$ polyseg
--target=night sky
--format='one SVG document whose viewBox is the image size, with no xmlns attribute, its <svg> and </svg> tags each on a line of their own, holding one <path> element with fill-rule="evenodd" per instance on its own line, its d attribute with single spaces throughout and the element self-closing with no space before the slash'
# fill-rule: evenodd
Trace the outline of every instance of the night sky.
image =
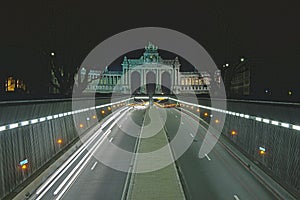
<svg viewBox="0 0 300 200">
<path fill-rule="evenodd" d="M 29 1 L 20 1 L 12 3 L 1 3 L 0 14 L 1 35 L 0 40 L 0 69 L 2 75 L 13 74 L 20 76 L 36 88 L 48 84 L 44 82 L 48 75 L 45 69 L 49 58 L 46 55 L 53 51 L 62 56 L 76 56 L 80 65 L 85 56 L 96 46 L 105 39 L 122 31 L 138 27 L 153 26 L 173 29 L 188 35 L 199 42 L 209 53 L 219 67 L 226 62 L 235 62 L 242 56 L 254 61 L 256 67 L 261 73 L 256 77 L 272 89 L 279 86 L 287 88 L 299 88 L 298 83 L 300 48 L 300 14 L 298 1 L 192 1 L 97 1 L 93 2 L 87 1 L 50 1 L 40 0 L 34 3 Z"/>
</svg>

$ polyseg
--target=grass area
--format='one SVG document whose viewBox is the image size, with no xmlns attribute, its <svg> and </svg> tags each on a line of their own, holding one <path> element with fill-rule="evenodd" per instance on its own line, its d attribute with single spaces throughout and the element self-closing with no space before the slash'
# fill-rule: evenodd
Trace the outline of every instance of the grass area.
<svg viewBox="0 0 300 200">
<path fill-rule="evenodd" d="M 177 173 L 175 163 L 171 164 L 158 170 L 144 173 L 140 173 L 134 174 L 133 178 L 130 184 L 132 184 L 131 189 L 129 193 L 128 199 L 136 200 L 145 199 L 170 199 L 174 200 L 179 199 L 185 199 L 179 179 Z M 150 124 L 149 122 L 150 118 L 149 114 L 149 110 L 147 110 L 145 116 L 144 126 L 148 123 L 148 127 L 144 127 L 142 132 L 141 135 L 142 139 L 140 141 L 138 152 L 143 153 L 152 152 L 159 149 L 168 144 L 167 136 L 163 128 L 159 130 L 156 134 L 151 137 L 143 138 L 144 135 L 151 135 L 153 134 L 148 132 L 152 130 L 157 130 L 157 127 L 160 127 L 162 121 L 159 116 L 159 110 L 152 110 L 154 117 L 153 116 Z M 149 157 L 148 159 L 143 156 L 137 156 L 136 161 L 135 169 L 142 169 L 154 167 L 158 164 L 166 160 L 173 159 L 171 151 L 169 146 L 167 146 L 168 151 L 158 155 L 155 154 L 153 157 Z M 154 107 L 149 109 L 155 109 Z"/>
</svg>

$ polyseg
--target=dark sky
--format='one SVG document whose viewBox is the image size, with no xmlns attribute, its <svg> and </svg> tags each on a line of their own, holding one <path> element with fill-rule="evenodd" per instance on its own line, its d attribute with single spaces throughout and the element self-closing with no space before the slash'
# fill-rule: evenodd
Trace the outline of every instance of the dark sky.
<svg viewBox="0 0 300 200">
<path fill-rule="evenodd" d="M 25 76 L 31 71 L 44 71 L 45 59 L 44 53 L 48 53 L 53 50 L 63 56 L 77 55 L 79 63 L 85 57 L 92 48 L 107 38 L 124 30 L 138 27 L 151 26 L 164 27 L 176 30 L 188 35 L 198 41 L 210 54 L 218 65 L 236 60 L 241 56 L 255 60 L 257 68 L 261 69 L 261 76 L 266 75 L 266 81 L 272 85 L 278 83 L 276 79 L 280 78 L 284 83 L 296 86 L 298 78 L 298 74 L 300 51 L 300 28 L 299 24 L 300 18 L 299 5 L 298 1 L 243 1 L 239 0 L 229 1 L 219 1 L 215 0 L 205 1 L 100 1 L 91 2 L 87 1 L 61 0 L 57 1 L 40 0 L 36 2 L 18 1 L 1 3 L 0 14 L 1 35 L 0 40 L 0 52 L 7 52 L 8 55 L 1 53 L 0 70 L 7 70 L 10 60 L 15 60 L 8 70 Z M 22 57 L 20 51 L 30 55 Z M 10 51 L 15 53 L 8 53 L 7 48 L 14 49 Z M 37 61 L 32 62 L 33 56 Z M 269 77 L 270 71 L 274 75 Z"/>
</svg>

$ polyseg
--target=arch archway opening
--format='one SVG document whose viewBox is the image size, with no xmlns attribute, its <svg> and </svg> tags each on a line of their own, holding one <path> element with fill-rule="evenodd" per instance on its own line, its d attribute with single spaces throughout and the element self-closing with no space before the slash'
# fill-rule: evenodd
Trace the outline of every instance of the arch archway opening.
<svg viewBox="0 0 300 200">
<path fill-rule="evenodd" d="M 162 82 L 162 87 L 161 85 L 162 93 L 165 94 L 171 94 L 171 87 L 172 85 L 171 80 L 171 76 L 169 72 L 163 72 L 161 76 Z"/>
<path fill-rule="evenodd" d="M 156 86 L 156 76 L 154 72 L 150 71 L 148 73 L 147 71 L 146 78 L 146 93 L 151 95 L 154 94 L 155 94 Z"/>
<path fill-rule="evenodd" d="M 141 76 L 139 72 L 135 71 L 131 73 L 131 94 L 140 94 L 141 80 Z"/>
</svg>

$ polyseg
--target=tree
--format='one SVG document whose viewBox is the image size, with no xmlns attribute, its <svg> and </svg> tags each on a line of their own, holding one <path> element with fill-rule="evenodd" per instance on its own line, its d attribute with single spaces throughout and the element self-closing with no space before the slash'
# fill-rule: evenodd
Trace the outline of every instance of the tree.
<svg viewBox="0 0 300 200">
<path fill-rule="evenodd" d="M 232 94 L 230 92 L 232 84 L 232 81 L 237 74 L 242 73 L 243 73 L 249 69 L 241 67 L 244 66 L 247 62 L 243 58 L 243 61 L 231 65 L 226 66 L 227 64 L 223 66 L 222 75 L 224 83 L 226 93 L 227 97 L 231 97 Z"/>
<path fill-rule="evenodd" d="M 61 95 L 65 95 L 67 96 L 71 95 L 73 91 L 78 95 L 82 94 L 82 92 L 86 89 L 87 85 L 98 78 L 89 78 L 90 69 L 86 69 L 86 72 L 82 78 L 80 71 L 81 56 L 79 55 L 70 54 L 70 51 L 64 51 L 68 53 L 66 53 L 58 55 L 56 52 L 50 52 L 50 69 L 53 76 L 50 81 L 51 86 L 57 89 Z M 77 80 L 75 83 L 75 78 L 77 75 Z"/>
</svg>

